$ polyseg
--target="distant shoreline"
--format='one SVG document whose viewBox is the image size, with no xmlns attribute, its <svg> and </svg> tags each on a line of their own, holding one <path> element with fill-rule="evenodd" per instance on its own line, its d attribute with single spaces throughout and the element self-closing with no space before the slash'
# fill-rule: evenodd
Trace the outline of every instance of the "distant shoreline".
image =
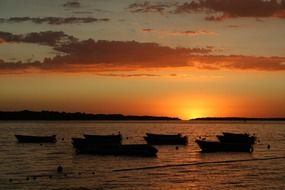
<svg viewBox="0 0 285 190">
<path fill-rule="evenodd" d="M 83 121 L 90 121 L 94 120 L 101 121 L 107 120 L 112 121 L 135 121 L 139 120 L 144 121 L 154 121 L 158 120 L 163 121 L 180 121 L 181 119 L 175 117 L 155 116 L 137 116 L 133 115 L 111 114 L 94 114 L 77 112 L 75 113 L 60 112 L 54 111 L 34 111 L 25 110 L 21 111 L 0 111 L 0 120 L 13 120 L 18 121 L 22 120 L 45 121 L 72 121 L 76 120 Z"/>
<path fill-rule="evenodd" d="M 285 118 L 275 117 L 277 118 L 256 118 L 240 117 L 205 117 L 203 118 L 198 118 L 188 120 L 190 121 L 237 121 L 241 122 L 254 121 L 285 121 Z"/>
<path fill-rule="evenodd" d="M 65 112 L 51 111 L 34 111 L 25 110 L 21 111 L 0 111 L 0 121 L 9 121 L 7 120 L 16 121 L 26 120 L 37 121 L 77 121 L 75 120 L 82 121 L 173 121 L 208 122 L 224 122 L 233 121 L 237 122 L 260 121 L 285 121 L 285 118 L 280 117 L 272 118 L 261 118 L 239 117 L 209 117 L 197 118 L 186 120 L 182 120 L 177 117 L 155 116 L 138 116 L 134 115 L 112 114 L 96 114 L 76 112 L 74 113 Z"/>
</svg>

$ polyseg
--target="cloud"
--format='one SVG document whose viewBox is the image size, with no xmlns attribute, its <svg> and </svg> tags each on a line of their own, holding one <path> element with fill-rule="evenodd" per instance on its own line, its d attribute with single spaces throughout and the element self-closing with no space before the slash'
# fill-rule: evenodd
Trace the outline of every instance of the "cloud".
<svg viewBox="0 0 285 190">
<path fill-rule="evenodd" d="M 90 39 L 81 41 L 72 36 L 67 35 L 62 32 L 58 32 L 46 31 L 48 32 L 31 33 L 18 35 L 5 32 L 0 32 L 0 40 L 11 42 L 24 42 L 48 45 L 60 54 L 52 58 L 46 58 L 42 61 L 25 61 L 11 62 L 0 60 L 0 74 L 44 72 L 87 72 L 98 73 L 107 76 L 114 72 L 131 71 L 137 71 L 143 69 L 177 68 L 180 67 L 208 70 L 246 70 L 269 71 L 285 71 L 285 57 L 265 57 L 234 55 L 213 55 L 213 47 L 197 48 L 181 48 L 183 47 L 174 48 L 166 46 L 162 46 L 156 43 L 150 43 L 131 41 L 111 41 L 101 40 L 97 41 Z M 134 76 L 147 76 L 147 74 L 125 74 L 116 73 L 112 76 L 136 77 Z"/>
<path fill-rule="evenodd" d="M 65 43 L 69 43 L 77 41 L 77 39 L 75 37 L 68 35 L 61 31 L 50 31 L 38 32 L 34 32 L 26 34 L 14 34 L 7 32 L 1 32 L 0 30 L 0 42 L 16 42 L 33 43 L 43 45 L 47 45 L 55 47 L 60 45 L 61 44 Z"/>
<path fill-rule="evenodd" d="M 64 56 L 58 56 L 51 60 L 46 60 L 47 63 L 57 64 L 64 63 L 71 64 L 104 65 L 104 64 L 109 65 L 115 66 L 132 68 L 141 67 L 178 67 L 187 65 L 187 58 L 190 54 L 195 53 L 201 53 L 205 51 L 204 49 L 196 48 L 193 49 L 189 48 L 172 48 L 165 46 L 161 46 L 155 43 L 144 43 L 133 41 L 107 41 L 103 40 L 97 41 L 90 39 L 82 41 L 67 44 L 63 44 L 62 46 L 55 48 L 58 51 L 67 54 Z M 207 49 L 206 52 L 211 51 Z"/>
<path fill-rule="evenodd" d="M 174 35 L 179 35 L 194 36 L 209 35 L 218 35 L 218 34 L 214 32 L 210 32 L 206 30 L 200 30 L 196 31 L 190 30 L 186 30 L 188 31 L 177 32 L 173 32 Z"/>
<path fill-rule="evenodd" d="M 153 32 L 155 30 L 148 28 L 144 28 L 146 29 L 142 29 L 142 31 L 147 32 Z"/>
<path fill-rule="evenodd" d="M 6 19 L 4 18 L 0 18 L 0 23 L 15 23 L 28 22 L 28 21 L 32 22 L 36 24 L 44 24 L 55 25 L 70 24 L 87 23 L 102 22 L 106 22 L 110 20 L 111 19 L 105 18 L 100 18 L 100 19 L 92 17 L 40 17 L 42 18 L 34 17 L 11 17 Z"/>
<path fill-rule="evenodd" d="M 163 13 L 167 10 L 175 5 L 177 3 L 151 3 L 147 1 L 146 1 L 142 3 L 133 3 L 129 5 L 128 9 L 133 13 Z"/>
<path fill-rule="evenodd" d="M 190 30 L 186 30 L 184 31 L 172 32 L 168 33 L 171 35 L 180 36 L 215 36 L 219 34 L 215 32 L 210 32 L 206 30 L 196 30 L 198 31 Z"/>
<path fill-rule="evenodd" d="M 20 42 L 21 35 L 16 35 L 8 32 L 4 32 L 0 31 L 0 38 L 3 44 L 3 42 Z"/>
<path fill-rule="evenodd" d="M 216 70 L 229 69 L 242 70 L 246 70 L 267 71 L 285 71 L 285 65 L 283 64 L 285 60 L 285 57 L 262 57 L 254 56 L 232 55 L 204 55 L 206 56 L 193 57 L 192 60 L 194 67 L 199 68 L 197 69 Z"/>
<path fill-rule="evenodd" d="M 94 12 L 90 11 L 73 11 L 74 14 L 92 14 Z"/>
<path fill-rule="evenodd" d="M 46 31 L 48 32 L 31 33 L 18 35 L 5 32 L 0 32 L 0 39 L 1 39 L 7 42 L 24 42 L 33 43 L 52 46 L 51 47 L 60 54 L 52 58 L 46 58 L 41 62 L 26 62 L 28 63 L 18 62 L 14 63 L 2 61 L 0 66 L 0 70 L 6 69 L 18 70 L 46 70 L 71 71 L 80 71 L 84 70 L 89 71 L 97 71 L 102 70 L 106 71 L 113 70 L 131 70 L 139 68 L 175 67 L 188 66 L 187 57 L 193 54 L 205 54 L 212 51 L 210 47 L 202 48 L 173 48 L 153 43 L 145 43 L 133 41 L 108 41 L 102 40 L 96 41 L 92 39 L 80 41 L 74 37 L 67 35 L 62 32 L 58 32 Z"/>
<path fill-rule="evenodd" d="M 85 72 L 94 73 L 101 76 L 122 77 L 154 77 L 159 75 L 151 74 L 127 74 L 121 72 L 137 71 L 143 69 L 158 68 L 172 68 L 185 67 L 185 69 L 214 70 L 236 70 L 259 71 L 273 72 L 274 71 L 285 71 L 285 57 L 261 57 L 253 56 L 231 55 L 222 55 L 186 56 L 182 58 L 173 59 L 169 60 L 169 56 L 165 55 L 164 59 L 161 58 L 145 59 L 141 57 L 137 59 L 131 60 L 131 57 L 122 61 L 115 59 L 118 58 L 110 53 L 110 58 L 102 56 L 101 58 L 96 60 L 96 57 L 91 57 L 87 58 L 80 56 L 73 55 L 57 56 L 54 58 L 47 58 L 42 62 L 37 61 L 25 63 L 20 61 L 16 62 L 6 62 L 0 59 L 0 74 L 9 74 L 43 72 L 55 72 L 62 73 L 71 72 L 76 73 Z"/>
<path fill-rule="evenodd" d="M 285 1 L 283 0 L 278 1 L 274 0 L 198 0 L 182 4 L 176 7 L 175 13 L 182 13 L 203 12 L 209 15 L 204 18 L 207 20 L 214 21 L 218 21 L 223 20 L 229 18 L 248 17 L 261 18 L 272 17 L 281 18 L 285 19 Z"/>
<path fill-rule="evenodd" d="M 100 76 L 115 77 L 131 78 L 132 77 L 157 77 L 161 75 L 158 75 L 154 74 L 140 73 L 130 74 L 114 73 L 97 73 L 96 75 Z"/>
<path fill-rule="evenodd" d="M 80 3 L 81 2 L 75 1 L 68 1 L 62 5 L 65 7 L 72 8 L 79 8 L 81 6 Z"/>
<path fill-rule="evenodd" d="M 128 6 L 130 12 L 135 13 L 167 13 L 171 14 L 194 13 L 202 13 L 206 14 L 205 20 L 212 21 L 221 21 L 225 19 L 234 18 L 244 17 L 263 18 L 267 18 L 271 17 L 285 19 L 285 0 L 194 0 L 189 2 L 181 3 L 151 3 L 147 1 L 140 3 L 134 3 Z"/>
<path fill-rule="evenodd" d="M 240 28 L 242 26 L 238 25 L 229 25 L 226 27 L 233 28 Z"/>
<path fill-rule="evenodd" d="M 158 30 L 147 28 L 141 30 L 144 32 L 153 32 L 158 33 L 162 35 L 164 34 L 165 35 L 182 36 L 215 36 L 219 34 L 215 32 L 211 32 L 206 30 L 195 30 L 197 31 L 193 30 L 179 31 L 170 31 L 162 30 Z"/>
</svg>

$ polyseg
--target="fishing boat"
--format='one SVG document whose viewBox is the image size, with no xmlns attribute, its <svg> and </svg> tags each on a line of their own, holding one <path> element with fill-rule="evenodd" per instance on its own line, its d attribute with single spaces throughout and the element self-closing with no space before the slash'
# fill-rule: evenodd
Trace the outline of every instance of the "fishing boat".
<svg viewBox="0 0 285 190">
<path fill-rule="evenodd" d="M 187 136 L 183 136 L 180 134 L 160 134 L 146 133 L 146 137 L 145 135 L 144 138 L 148 144 L 153 145 L 186 145 L 188 142 L 188 140 Z"/>
<path fill-rule="evenodd" d="M 250 135 L 247 133 L 234 133 L 224 132 L 223 135 L 217 135 L 217 137 L 220 142 L 229 143 L 244 143 L 255 144 L 256 140 L 256 136 L 252 135 Z"/>
<path fill-rule="evenodd" d="M 84 134 L 83 136 L 85 137 L 86 141 L 94 143 L 105 144 L 121 144 L 122 142 L 122 136 L 121 134 L 113 135 L 98 135 Z"/>
<path fill-rule="evenodd" d="M 15 135 L 15 136 L 17 139 L 19 143 L 56 143 L 56 135 L 46 136 L 39 136 L 23 135 Z"/>
<path fill-rule="evenodd" d="M 217 137 L 218 141 L 208 141 L 204 139 L 199 139 L 195 141 L 199 146 L 203 152 L 222 152 L 220 151 L 227 152 L 252 152 L 253 150 L 253 145 L 255 144 L 256 140 L 256 136 L 247 134 L 248 133 L 234 133 L 224 132 L 222 133 L 224 134 L 215 136 Z"/>
<path fill-rule="evenodd" d="M 77 151 L 77 153 L 81 154 L 85 154 L 104 155 L 125 156 L 138 156 L 151 157 L 155 157 L 158 151 L 158 150 L 150 145 L 146 144 L 130 144 L 120 145 L 102 144 L 98 145 L 94 144 L 93 145 L 89 144 L 88 145 L 82 146 L 78 146 L 76 147 Z"/>
<path fill-rule="evenodd" d="M 91 141 L 84 138 L 72 138 L 72 143 L 74 148 L 79 148 L 83 146 L 91 146 L 95 144 Z"/>
<path fill-rule="evenodd" d="M 253 145 L 249 143 L 235 143 L 227 142 L 229 143 L 217 141 L 198 140 L 197 140 L 195 142 L 197 143 L 202 151 L 203 152 L 252 152 L 253 150 Z"/>
<path fill-rule="evenodd" d="M 121 145 L 122 143 L 122 136 L 121 134 L 115 135 L 97 135 L 83 134 L 84 138 L 72 138 L 72 143 L 75 148 L 79 148 L 88 146 L 101 145 Z"/>
<path fill-rule="evenodd" d="M 105 141 L 106 140 L 101 141 L 89 139 L 83 138 L 72 138 L 72 143 L 74 148 L 78 148 L 79 146 L 79 148 L 84 146 L 88 146 L 103 145 L 121 145 L 121 142 Z"/>
</svg>

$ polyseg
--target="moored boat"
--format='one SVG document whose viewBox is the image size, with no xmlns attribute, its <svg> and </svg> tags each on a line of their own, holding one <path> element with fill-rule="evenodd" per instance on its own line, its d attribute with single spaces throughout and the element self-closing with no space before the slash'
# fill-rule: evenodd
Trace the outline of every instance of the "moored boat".
<svg viewBox="0 0 285 190">
<path fill-rule="evenodd" d="M 79 146 L 75 149 L 77 149 L 77 153 L 81 154 L 85 154 L 104 155 L 125 156 L 140 156 L 151 157 L 155 157 L 158 151 L 158 150 L 150 145 L 146 144 L 135 144 L 115 145 L 103 145 L 105 144 L 97 145 L 96 144 L 90 145 L 91 144 L 84 146 Z"/>
<path fill-rule="evenodd" d="M 72 138 L 72 143 L 77 153 L 82 154 L 106 155 L 113 155 L 117 156 L 121 155 L 128 156 L 146 156 L 151 157 L 155 156 L 158 151 L 158 150 L 150 145 L 146 144 L 126 144 L 122 145 L 122 136 L 121 134 L 115 135 L 89 135 L 85 134 L 83 138 Z"/>
<path fill-rule="evenodd" d="M 122 143 L 122 136 L 121 134 L 113 135 L 96 135 L 84 134 L 83 136 L 85 137 L 86 141 L 87 141 L 100 144 L 118 144 L 118 145 Z"/>
<path fill-rule="evenodd" d="M 74 148 L 79 148 L 83 146 L 91 146 L 95 144 L 91 141 L 86 140 L 88 139 L 82 138 L 72 138 L 72 143 Z"/>
<path fill-rule="evenodd" d="M 186 145 L 188 142 L 188 140 L 187 136 L 183 136 L 180 134 L 160 134 L 146 133 L 146 137 L 145 135 L 144 138 L 148 144 L 153 145 Z"/>
<path fill-rule="evenodd" d="M 256 137 L 254 135 L 250 135 L 247 133 L 234 133 L 224 132 L 223 135 L 217 135 L 217 137 L 220 142 L 231 143 L 244 143 L 255 144 L 256 140 Z"/>
<path fill-rule="evenodd" d="M 249 143 L 228 143 L 217 141 L 198 140 L 197 140 L 195 142 L 197 143 L 202 151 L 203 152 L 252 152 L 253 150 L 253 145 Z"/>
<path fill-rule="evenodd" d="M 79 146 L 79 148 L 85 146 L 103 145 L 121 145 L 121 141 L 117 142 L 119 141 L 113 141 L 99 140 L 95 139 L 97 140 L 92 139 L 80 138 L 72 138 L 72 143 L 74 148 L 78 148 Z"/>
<path fill-rule="evenodd" d="M 23 135 L 15 135 L 15 136 L 17 139 L 19 143 L 56 143 L 56 135 L 46 136 L 39 136 Z"/>
</svg>

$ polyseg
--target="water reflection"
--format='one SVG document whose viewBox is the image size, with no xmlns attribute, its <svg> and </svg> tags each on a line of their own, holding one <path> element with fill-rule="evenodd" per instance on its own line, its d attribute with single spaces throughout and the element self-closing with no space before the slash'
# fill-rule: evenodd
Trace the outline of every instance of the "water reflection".
<svg viewBox="0 0 285 190">
<path fill-rule="evenodd" d="M 205 162 L 236 159 L 251 159 L 263 157 L 285 156 L 285 137 L 281 134 L 285 134 L 285 124 L 273 125 L 269 123 L 261 125 L 257 123 L 236 124 L 197 124 L 181 122 L 161 123 L 104 122 L 100 123 L 92 122 L 28 122 L 24 123 L 2 122 L 0 137 L 0 189 L 53 189 L 113 189 L 212 189 L 213 187 L 221 189 L 279 189 L 284 186 L 285 172 L 285 165 L 284 160 L 274 160 L 201 165 L 193 165 L 174 167 L 156 168 L 152 170 L 144 170 L 120 172 L 113 172 L 114 169 L 143 167 L 184 163 Z M 119 131 L 128 138 L 123 139 L 124 143 L 144 143 L 143 136 L 146 132 L 169 133 L 182 133 L 189 136 L 189 145 L 176 147 L 177 146 L 156 146 L 159 150 L 158 157 L 153 158 L 77 155 L 71 145 L 71 137 L 79 137 L 85 133 L 110 134 Z M 204 136 L 211 138 L 224 131 L 256 133 L 261 142 L 255 146 L 255 150 L 252 154 L 246 153 L 200 153 L 199 148 L 193 141 L 199 136 Z M 14 136 L 15 132 L 30 134 L 57 134 L 59 139 L 63 138 L 66 140 L 53 144 L 17 144 Z M 61 164 L 64 168 L 62 173 L 57 173 L 57 168 Z M 272 145 L 270 151 L 266 148 L 268 144 Z"/>
</svg>

